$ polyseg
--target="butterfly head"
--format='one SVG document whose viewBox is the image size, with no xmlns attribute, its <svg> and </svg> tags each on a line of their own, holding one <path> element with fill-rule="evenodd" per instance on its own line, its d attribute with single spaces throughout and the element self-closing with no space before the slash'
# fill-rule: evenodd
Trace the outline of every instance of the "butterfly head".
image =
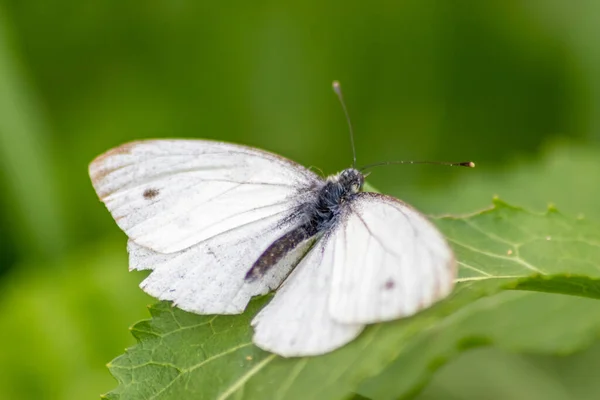
<svg viewBox="0 0 600 400">
<path fill-rule="evenodd" d="M 349 168 L 342 171 L 338 176 L 338 182 L 349 192 L 353 194 L 361 191 L 364 183 L 364 176 L 361 172 L 353 168 Z"/>
</svg>

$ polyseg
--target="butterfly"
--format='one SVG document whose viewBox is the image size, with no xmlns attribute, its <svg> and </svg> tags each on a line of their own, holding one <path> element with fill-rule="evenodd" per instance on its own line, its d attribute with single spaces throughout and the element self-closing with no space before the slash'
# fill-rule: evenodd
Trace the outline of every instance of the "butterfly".
<svg viewBox="0 0 600 400">
<path fill-rule="evenodd" d="M 207 140 L 143 140 L 122 145 L 99 156 L 88 167 L 94 189 L 119 226 L 128 235 L 129 270 L 152 270 L 140 287 L 151 296 L 171 302 L 183 310 L 199 314 L 242 314 L 251 298 L 276 290 L 274 297 L 253 319 L 254 342 L 258 347 L 285 357 L 320 355 L 336 349 L 356 338 L 367 324 L 407 317 L 447 296 L 452 290 L 457 270 L 455 258 L 444 237 L 426 217 L 404 202 L 386 195 L 363 191 L 364 173 L 354 167 L 325 178 L 290 160 L 269 152 L 241 145 Z"/>
</svg>

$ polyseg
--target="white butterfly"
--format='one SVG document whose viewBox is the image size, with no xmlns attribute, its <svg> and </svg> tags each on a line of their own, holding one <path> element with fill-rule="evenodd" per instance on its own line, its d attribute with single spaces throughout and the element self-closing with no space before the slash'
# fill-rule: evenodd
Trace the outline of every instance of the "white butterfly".
<svg viewBox="0 0 600 400">
<path fill-rule="evenodd" d="M 243 312 L 250 299 L 278 288 L 274 298 L 253 320 L 254 343 L 261 348 L 286 357 L 316 355 L 327 353 L 353 340 L 367 324 L 409 316 L 450 294 L 456 274 L 456 265 L 452 252 L 443 237 L 427 219 L 407 204 L 389 196 L 361 191 L 365 177 L 358 169 L 350 168 L 324 179 L 300 165 L 272 153 L 239 145 L 203 140 L 149 140 L 129 143 L 106 152 L 91 163 L 89 172 L 95 190 L 129 240 L 130 270 L 151 269 L 152 273 L 141 283 L 142 290 L 159 299 L 171 301 L 181 309 L 200 314 L 235 314 Z"/>
</svg>

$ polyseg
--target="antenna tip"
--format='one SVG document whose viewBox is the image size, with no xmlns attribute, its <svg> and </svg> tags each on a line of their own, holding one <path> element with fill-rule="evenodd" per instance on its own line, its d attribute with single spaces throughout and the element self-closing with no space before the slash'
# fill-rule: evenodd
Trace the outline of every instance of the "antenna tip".
<svg viewBox="0 0 600 400">
<path fill-rule="evenodd" d="M 341 86 L 339 82 L 340 81 L 334 80 L 332 83 L 333 90 L 337 93 L 339 93 Z"/>
<path fill-rule="evenodd" d="M 471 161 L 467 162 L 461 163 L 461 165 L 466 167 L 473 168 L 475 167 L 475 163 Z"/>
</svg>

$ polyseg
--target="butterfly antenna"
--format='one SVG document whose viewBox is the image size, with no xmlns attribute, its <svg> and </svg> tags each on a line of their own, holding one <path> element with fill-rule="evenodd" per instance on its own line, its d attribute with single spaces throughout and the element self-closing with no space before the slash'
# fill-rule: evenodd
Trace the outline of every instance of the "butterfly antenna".
<svg viewBox="0 0 600 400">
<path fill-rule="evenodd" d="M 452 166 L 456 166 L 473 168 L 475 167 L 475 163 L 471 161 L 463 162 L 449 162 L 427 161 L 388 161 L 384 162 L 380 162 L 366 165 L 359 169 L 361 172 L 367 169 L 379 166 L 387 165 L 402 164 L 430 164 Z"/>
<path fill-rule="evenodd" d="M 340 84 L 337 80 L 332 83 L 333 89 L 337 96 L 342 106 L 347 122 L 349 128 L 350 138 L 352 148 L 353 156 L 353 168 L 356 168 L 356 151 L 354 141 L 354 137 L 353 130 L 350 118 L 343 97 Z"/>
</svg>

